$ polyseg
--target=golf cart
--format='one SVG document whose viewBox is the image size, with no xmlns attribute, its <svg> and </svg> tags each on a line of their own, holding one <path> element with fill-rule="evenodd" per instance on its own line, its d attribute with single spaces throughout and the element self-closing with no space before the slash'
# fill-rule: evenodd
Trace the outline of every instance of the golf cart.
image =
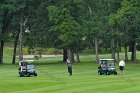
<svg viewBox="0 0 140 93">
<path fill-rule="evenodd" d="M 22 60 L 24 61 L 20 61 L 19 64 L 19 75 L 20 77 L 24 76 L 28 76 L 29 77 L 31 75 L 37 76 L 36 70 L 35 69 L 35 65 L 30 62 L 32 61 L 28 61 Z"/>
<path fill-rule="evenodd" d="M 98 70 L 98 74 L 100 75 L 104 74 L 108 75 L 112 74 L 117 75 L 117 72 L 115 68 L 115 63 L 114 59 L 100 59 Z"/>
</svg>

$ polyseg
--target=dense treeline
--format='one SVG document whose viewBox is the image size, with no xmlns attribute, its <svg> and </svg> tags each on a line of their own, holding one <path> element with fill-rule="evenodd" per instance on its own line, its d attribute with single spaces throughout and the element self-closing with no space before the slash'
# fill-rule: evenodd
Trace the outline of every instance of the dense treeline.
<svg viewBox="0 0 140 93">
<path fill-rule="evenodd" d="M 17 46 L 19 44 L 20 48 L 19 49 L 20 60 L 23 60 L 22 53 L 22 45 L 29 46 L 29 49 L 32 49 L 36 47 L 41 47 L 43 48 L 48 47 L 52 47 L 56 48 L 63 49 L 64 55 L 64 62 L 68 57 L 74 62 L 74 52 L 76 55 L 76 62 L 80 62 L 79 56 L 79 52 L 83 50 L 84 48 L 89 47 L 95 49 L 96 59 L 97 63 L 99 59 L 98 55 L 101 48 L 110 49 L 111 57 L 112 58 L 119 60 L 119 52 L 121 51 L 121 47 L 124 47 L 125 51 L 125 60 L 128 60 L 128 51 L 132 52 L 131 58 L 132 62 L 136 60 L 136 52 L 139 48 L 140 38 L 139 39 L 140 33 L 140 4 L 140 0 L 0 0 L 0 63 L 3 63 L 3 51 L 5 42 L 12 41 L 14 44 L 14 53 L 12 63 L 15 63 L 15 59 Z M 114 55 L 117 54 L 117 56 Z"/>
</svg>

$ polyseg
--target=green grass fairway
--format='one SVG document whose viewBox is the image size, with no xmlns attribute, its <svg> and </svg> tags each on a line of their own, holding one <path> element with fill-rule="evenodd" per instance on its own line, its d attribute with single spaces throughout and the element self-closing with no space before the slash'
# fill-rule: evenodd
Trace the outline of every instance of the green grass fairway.
<svg viewBox="0 0 140 93">
<path fill-rule="evenodd" d="M 125 75 L 121 76 L 122 75 L 101 75 L 103 76 L 97 75 L 97 66 L 99 65 L 92 63 L 94 62 L 81 62 L 83 63 L 75 64 L 73 66 L 73 76 L 70 77 L 67 72 L 67 69 L 66 64 L 62 63 L 44 64 L 45 65 L 41 64 L 36 65 L 37 73 L 38 71 L 38 76 L 36 77 L 18 77 L 18 65 L 16 65 L 4 64 L 0 65 L 0 93 L 140 93 L 140 64 L 138 63 L 126 63 Z M 117 70 L 119 73 L 118 67 L 117 65 Z"/>
</svg>

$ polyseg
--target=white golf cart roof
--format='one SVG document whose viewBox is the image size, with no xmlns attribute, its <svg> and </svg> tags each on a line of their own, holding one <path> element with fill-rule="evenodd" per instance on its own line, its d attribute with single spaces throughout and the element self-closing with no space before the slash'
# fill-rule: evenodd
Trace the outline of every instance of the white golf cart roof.
<svg viewBox="0 0 140 93">
<path fill-rule="evenodd" d="M 33 62 L 35 60 L 21 60 L 23 61 L 19 61 L 22 62 Z"/>
<path fill-rule="evenodd" d="M 113 59 L 100 59 L 101 61 L 104 60 L 115 60 Z"/>
<path fill-rule="evenodd" d="M 20 67 L 24 62 L 25 65 L 30 64 L 35 60 L 23 60 L 19 62 Z"/>
</svg>

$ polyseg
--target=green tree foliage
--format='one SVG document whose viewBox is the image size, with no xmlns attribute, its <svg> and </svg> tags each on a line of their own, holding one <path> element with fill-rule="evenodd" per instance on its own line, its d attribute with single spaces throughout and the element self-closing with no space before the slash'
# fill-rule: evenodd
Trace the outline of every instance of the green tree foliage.
<svg viewBox="0 0 140 93">
<path fill-rule="evenodd" d="M 134 1 L 123 0 L 121 3 L 121 7 L 118 9 L 116 13 L 111 13 L 109 17 L 109 25 L 116 29 L 117 27 L 118 31 L 113 34 L 116 34 L 119 39 L 120 36 L 120 40 L 123 40 L 121 41 L 125 43 L 123 44 L 128 44 L 128 41 L 132 46 L 132 60 L 136 60 L 136 41 L 135 41 L 138 36 L 137 36 L 139 32 L 135 29 L 139 26 L 135 25 L 138 23 L 134 23 L 139 19 L 136 19 L 138 15 L 138 11 L 137 13 L 138 7 L 137 8 L 138 1 L 137 3 L 135 2 L 134 4 Z M 121 33 L 123 34 L 120 35 L 120 33 Z M 119 30 L 119 33 L 118 32 Z"/>
<path fill-rule="evenodd" d="M 81 27 L 82 29 L 81 25 L 78 20 L 75 20 L 78 18 L 74 18 L 77 16 L 71 13 L 74 13 L 70 11 L 72 11 L 71 7 L 72 9 L 72 5 L 76 2 L 72 2 L 64 1 L 65 2 L 61 2 L 65 5 L 61 7 L 53 6 L 48 7 L 49 15 L 49 17 L 50 21 L 54 23 L 56 25 L 53 25 L 50 31 L 55 31 L 60 33 L 58 35 L 60 36 L 57 36 L 59 40 L 60 40 L 64 43 L 60 43 L 63 44 L 60 46 L 65 47 L 71 49 L 76 47 L 80 42 L 83 36 L 82 35 L 82 31 Z M 69 3 L 72 3 L 69 6 L 65 6 Z"/>
<path fill-rule="evenodd" d="M 6 39 L 8 35 L 7 36 L 8 32 L 8 28 L 10 24 L 13 17 L 13 15 L 16 11 L 16 10 L 20 9 L 19 8 L 18 4 L 16 0 L 2 0 L 0 4 L 0 25 L 1 29 L 0 32 L 1 30 L 0 35 L 0 40 L 1 44 L 0 49 L 0 63 L 3 63 L 3 54 L 4 44 Z"/>
<path fill-rule="evenodd" d="M 23 36 L 22 41 L 24 46 L 29 46 L 29 48 L 42 47 L 42 48 L 47 47 L 51 47 L 65 49 L 69 49 L 71 54 L 71 59 L 74 60 L 74 52 L 77 56 L 77 62 L 79 62 L 79 51 L 86 47 L 90 47 L 95 48 L 97 62 L 98 60 L 98 50 L 101 50 L 101 48 L 109 48 L 112 54 L 112 58 L 115 58 L 115 52 L 118 56 L 117 59 L 119 59 L 119 53 L 122 46 L 125 47 L 126 60 L 127 58 L 127 47 L 130 47 L 132 53 L 131 60 L 136 60 L 136 46 L 140 41 L 140 25 L 139 27 L 140 21 L 140 0 L 0 0 L 0 38 L 1 42 L 0 51 L 0 63 L 2 63 L 3 54 L 4 42 L 8 40 L 15 40 L 17 43 L 17 40 L 20 36 L 21 28 L 23 33 L 22 34 Z M 30 32 L 27 33 L 24 31 L 28 29 Z M 22 29 L 22 24 L 24 26 Z"/>
</svg>

